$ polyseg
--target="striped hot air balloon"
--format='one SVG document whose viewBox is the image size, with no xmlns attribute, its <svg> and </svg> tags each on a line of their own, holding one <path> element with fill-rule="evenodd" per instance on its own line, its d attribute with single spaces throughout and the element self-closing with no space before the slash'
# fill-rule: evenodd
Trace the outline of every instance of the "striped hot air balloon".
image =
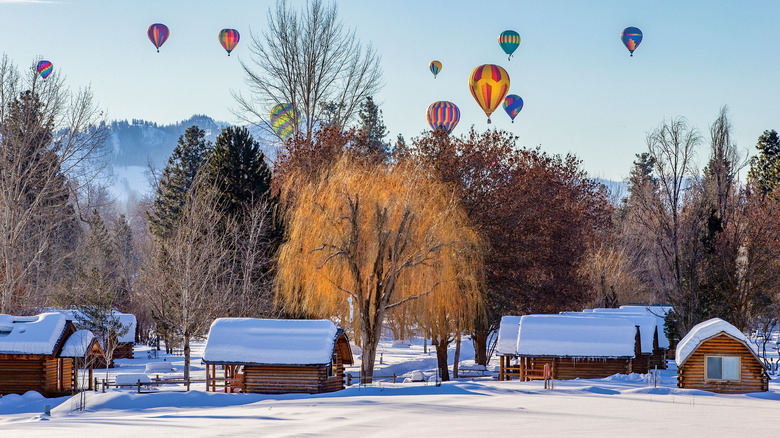
<svg viewBox="0 0 780 438">
<path fill-rule="evenodd" d="M 439 61 L 435 60 L 430 62 L 429 67 L 430 71 L 433 73 L 434 77 L 435 78 L 441 70 L 443 64 Z"/>
<path fill-rule="evenodd" d="M 519 35 L 517 32 L 510 30 L 506 30 L 499 35 L 498 41 L 500 46 L 504 52 L 508 55 L 508 59 L 510 60 L 513 53 L 518 47 L 521 40 Z"/>
<path fill-rule="evenodd" d="M 500 66 L 489 64 L 479 66 L 473 70 L 469 78 L 469 87 L 472 95 L 488 117 L 488 123 L 491 123 L 490 116 L 503 101 L 508 91 L 510 84 L 510 79 L 507 71 Z"/>
<path fill-rule="evenodd" d="M 50 61 L 42 60 L 37 64 L 36 69 L 42 78 L 45 79 L 52 73 L 53 69 L 53 65 Z"/>
<path fill-rule="evenodd" d="M 238 31 L 234 29 L 222 29 L 219 34 L 218 39 L 221 44 L 230 56 L 231 51 L 235 48 L 239 41 L 240 35 Z"/>
<path fill-rule="evenodd" d="M 149 39 L 152 43 L 157 49 L 157 52 L 159 52 L 159 48 L 163 45 L 168 38 L 169 34 L 169 30 L 167 26 L 163 24 L 159 23 L 154 23 L 148 27 L 147 34 Z"/>
<path fill-rule="evenodd" d="M 641 30 L 635 27 L 628 27 L 621 33 L 621 39 L 626 47 L 630 52 L 630 56 L 632 57 L 634 52 L 641 42 L 643 37 Z"/>
<path fill-rule="evenodd" d="M 272 109 L 269 116 L 271 125 L 273 129 L 282 140 L 285 141 L 291 136 L 298 124 L 298 118 L 296 112 L 291 104 L 279 104 Z"/>
<path fill-rule="evenodd" d="M 517 95 L 511 94 L 506 96 L 503 103 L 503 107 L 512 120 L 512 124 L 516 116 L 518 115 L 522 108 L 524 103 L 521 97 Z"/>
<path fill-rule="evenodd" d="M 438 101 L 433 103 L 428 107 L 427 114 L 427 120 L 432 130 L 443 130 L 450 134 L 458 124 L 460 116 L 459 108 L 453 103 L 446 101 Z"/>
</svg>

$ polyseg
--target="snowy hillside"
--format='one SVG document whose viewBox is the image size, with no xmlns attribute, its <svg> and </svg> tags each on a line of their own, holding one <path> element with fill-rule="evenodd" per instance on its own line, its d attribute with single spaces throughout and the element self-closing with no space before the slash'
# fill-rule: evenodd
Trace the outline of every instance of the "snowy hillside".
<svg viewBox="0 0 780 438">
<path fill-rule="evenodd" d="M 207 141 L 214 142 L 222 130 L 230 124 L 217 121 L 205 115 L 194 115 L 188 119 L 168 125 L 161 125 L 154 122 L 139 119 L 114 121 L 110 124 L 111 133 L 110 138 L 111 158 L 110 162 L 113 176 L 112 193 L 120 200 L 126 200 L 130 195 L 141 196 L 148 194 L 152 189 L 148 181 L 148 164 L 152 163 L 157 170 L 162 170 L 168 161 L 181 136 L 192 126 L 197 126 L 205 131 Z M 264 145 L 264 134 L 260 129 L 250 128 L 250 132 L 261 144 L 265 154 L 272 160 L 275 156 L 274 147 Z"/>
</svg>

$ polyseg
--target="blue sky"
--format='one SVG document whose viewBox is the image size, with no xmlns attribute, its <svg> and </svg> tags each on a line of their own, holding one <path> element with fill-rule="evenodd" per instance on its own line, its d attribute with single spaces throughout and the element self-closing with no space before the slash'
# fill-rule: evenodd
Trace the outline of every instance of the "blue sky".
<svg viewBox="0 0 780 438">
<path fill-rule="evenodd" d="M 521 146 L 538 146 L 550 153 L 575 153 L 592 176 L 619 180 L 628 174 L 635 154 L 645 151 L 645 135 L 666 118 L 684 116 L 705 135 L 722 105 L 728 105 L 737 144 L 752 155 L 757 137 L 766 129 L 780 129 L 780 89 L 778 85 L 780 29 L 774 21 L 780 14 L 780 1 L 684 1 L 531 1 L 521 0 L 478 2 L 429 0 L 380 2 L 360 0 L 337 1 L 345 26 L 354 28 L 361 41 L 373 44 L 382 56 L 385 86 L 376 98 L 393 139 L 400 132 L 408 139 L 428 128 L 424 113 L 431 102 L 448 99 L 459 106 L 462 118 L 454 134 L 465 133 L 472 124 L 478 131 L 494 126 L 517 134 Z M 3 50 L 17 65 L 28 66 L 37 55 L 49 59 L 74 89 L 91 83 L 97 100 L 112 119 L 141 118 L 165 123 L 182 120 L 197 112 L 234 123 L 232 91 L 245 89 L 239 59 L 248 60 L 247 43 L 251 34 L 264 30 L 270 1 L 135 0 L 131 1 L 64 0 L 60 1 L 0 1 L 0 34 Z M 500 108 L 494 115 L 491 126 L 467 90 L 468 75 L 475 66 L 487 63 L 500 64 L 511 75 L 510 93 L 521 95 L 526 104 L 513 125 Z M 147 26 L 156 21 L 167 24 L 172 33 L 158 55 L 146 36 Z M 499 32 L 513 28 L 523 41 L 510 62 L 496 43 Z M 623 27 L 639 26 L 645 38 L 631 59 L 619 38 Z M 243 38 L 229 58 L 217 42 L 217 33 L 224 27 L 237 28 Z M 435 81 L 427 66 L 433 58 L 443 62 L 443 69 Z M 707 156 L 706 144 L 700 148 L 698 162 L 703 164 Z"/>
</svg>

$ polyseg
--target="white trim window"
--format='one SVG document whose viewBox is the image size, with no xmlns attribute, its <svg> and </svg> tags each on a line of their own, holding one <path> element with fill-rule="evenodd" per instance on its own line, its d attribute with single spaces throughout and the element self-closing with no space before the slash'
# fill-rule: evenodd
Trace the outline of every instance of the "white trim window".
<svg viewBox="0 0 780 438">
<path fill-rule="evenodd" d="M 729 381 L 740 381 L 740 358 L 737 356 L 706 356 L 705 376 L 706 380 Z"/>
</svg>

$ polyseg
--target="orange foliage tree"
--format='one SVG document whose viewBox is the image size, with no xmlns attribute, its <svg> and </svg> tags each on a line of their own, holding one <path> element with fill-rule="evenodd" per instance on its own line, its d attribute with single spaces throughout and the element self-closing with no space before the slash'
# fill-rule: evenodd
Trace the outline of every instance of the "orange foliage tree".
<svg viewBox="0 0 780 438">
<path fill-rule="evenodd" d="M 480 134 L 473 129 L 462 137 L 450 137 L 440 132 L 432 132 L 414 140 L 409 154 L 434 168 L 440 179 L 455 186 L 461 205 L 487 243 L 485 258 L 484 318 L 477 319 L 472 335 L 476 362 L 485 365 L 489 356 L 488 339 L 497 329 L 502 315 L 511 313 L 554 312 L 575 309 L 592 298 L 587 293 L 587 279 L 580 270 L 590 245 L 599 240 L 611 223 L 611 208 L 598 183 L 588 178 L 576 157 L 549 155 L 535 149 L 521 149 L 516 146 L 517 137 L 500 130 L 490 130 Z"/>
<path fill-rule="evenodd" d="M 280 249 L 277 270 L 277 296 L 288 312 L 324 317 L 345 314 L 351 297 L 363 351 L 361 378 L 366 382 L 371 382 L 376 351 L 386 313 L 392 309 L 414 303 L 431 309 L 440 308 L 450 315 L 464 318 L 478 306 L 481 263 L 480 239 L 449 187 L 430 176 L 422 167 L 403 160 L 391 165 L 381 164 L 345 153 L 326 171 L 311 179 L 311 174 L 297 175 L 294 166 L 283 180 L 282 197 L 292 200 L 287 213 L 287 240 Z"/>
</svg>

